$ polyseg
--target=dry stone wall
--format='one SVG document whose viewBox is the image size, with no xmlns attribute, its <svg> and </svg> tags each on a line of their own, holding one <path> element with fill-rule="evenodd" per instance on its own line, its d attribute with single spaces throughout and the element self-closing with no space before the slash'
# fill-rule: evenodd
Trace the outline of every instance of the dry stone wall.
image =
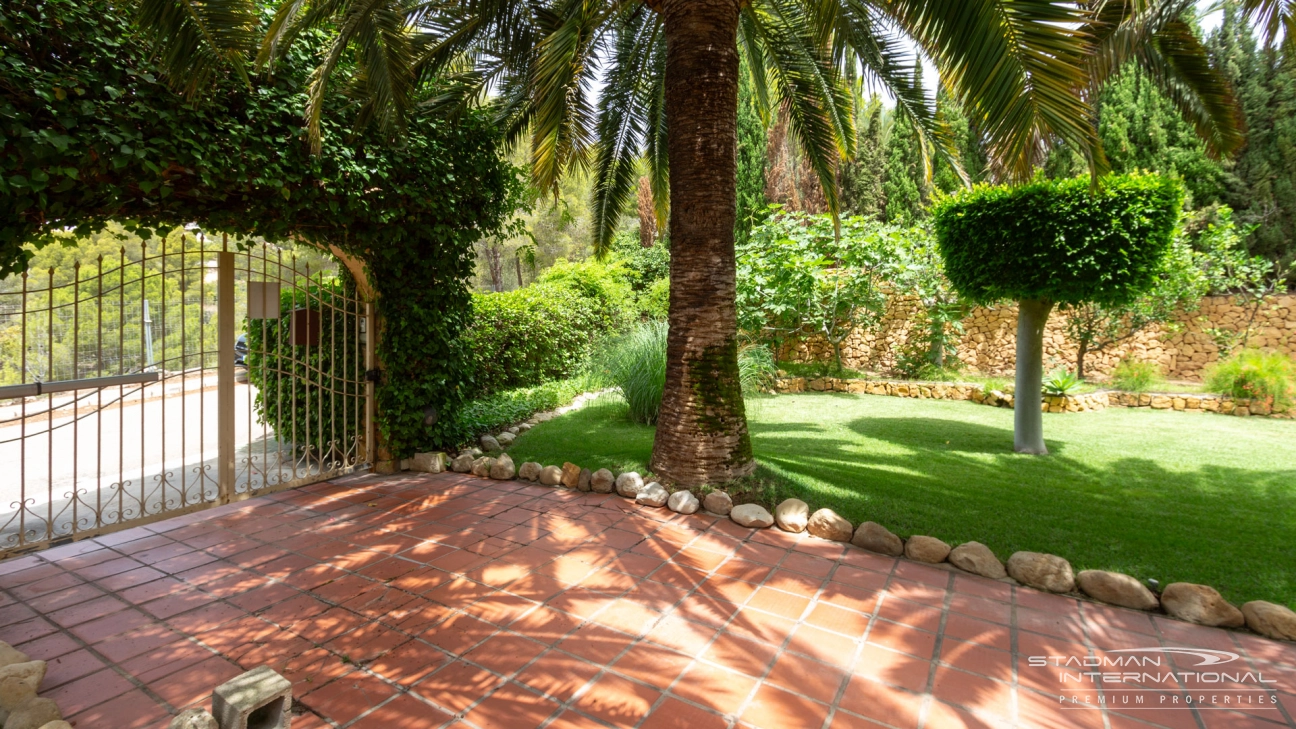
<svg viewBox="0 0 1296 729">
<path fill-rule="evenodd" d="M 1179 314 L 1175 332 L 1163 327 L 1153 327 L 1107 351 L 1089 354 L 1086 365 L 1087 372 L 1106 376 L 1126 354 L 1142 360 L 1158 362 L 1169 379 L 1200 380 L 1204 368 L 1218 359 L 1218 349 L 1206 330 L 1212 328 L 1239 331 L 1245 328 L 1248 312 L 1236 304 L 1233 297 L 1219 296 L 1205 298 L 1196 311 Z M 970 370 L 989 375 L 1005 375 L 1013 372 L 1015 353 L 1016 304 L 990 307 L 976 307 L 963 321 L 964 332 L 958 347 L 958 357 Z M 843 363 L 847 368 L 884 372 L 894 370 L 897 356 L 912 332 L 918 308 L 913 297 L 893 297 L 879 326 L 874 331 L 852 333 L 843 346 Z M 1280 351 L 1296 358 L 1296 295 L 1275 296 L 1263 305 L 1256 316 L 1248 345 Z M 1054 311 L 1045 333 L 1045 368 L 1072 367 L 1078 346 L 1066 337 L 1064 315 Z M 789 343 L 782 353 L 784 358 L 800 362 L 829 361 L 833 352 L 822 340 L 810 339 Z"/>
</svg>

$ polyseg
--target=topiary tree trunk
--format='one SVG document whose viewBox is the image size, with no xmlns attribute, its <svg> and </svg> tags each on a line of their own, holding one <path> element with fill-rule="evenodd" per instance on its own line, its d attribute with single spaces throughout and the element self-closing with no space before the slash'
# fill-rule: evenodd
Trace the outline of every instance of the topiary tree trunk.
<svg viewBox="0 0 1296 729">
<path fill-rule="evenodd" d="M 1048 453 L 1043 437 L 1042 417 L 1043 333 L 1054 302 L 1040 299 L 1026 299 L 1018 302 L 1018 326 L 1017 331 L 1014 406 L 1014 451 L 1021 453 L 1044 455 Z"/>
<path fill-rule="evenodd" d="M 668 354 L 666 380 L 650 466 L 657 477 L 687 486 L 719 483 L 750 474 L 754 468 L 737 363 L 735 240 L 736 123 L 739 62 L 736 41 L 740 4 L 735 0 L 664 0 L 661 4 L 667 46 L 665 97 L 666 115 L 670 121 L 669 152 L 671 213 L 669 227 L 671 246 Z"/>
</svg>

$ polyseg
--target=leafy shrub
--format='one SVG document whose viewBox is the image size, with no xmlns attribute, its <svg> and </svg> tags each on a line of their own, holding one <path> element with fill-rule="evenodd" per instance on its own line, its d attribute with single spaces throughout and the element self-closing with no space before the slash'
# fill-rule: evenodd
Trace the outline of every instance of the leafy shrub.
<svg viewBox="0 0 1296 729">
<path fill-rule="evenodd" d="M 344 284 L 335 278 L 303 284 L 301 288 L 286 286 L 281 288 L 279 318 L 249 321 L 245 324 L 249 351 L 246 357 L 249 381 L 257 390 L 254 406 L 261 420 L 273 428 L 279 441 L 310 449 L 312 459 L 339 456 L 356 448 L 364 405 L 363 358 L 356 339 L 358 307 L 346 298 Z M 320 312 L 320 338 L 317 346 L 293 346 L 290 337 L 292 311 L 302 308 Z"/>
<path fill-rule="evenodd" d="M 453 435 L 451 443 L 467 442 L 482 433 L 499 429 L 526 419 L 536 412 L 553 409 L 569 403 L 579 395 L 592 389 L 592 381 L 588 375 L 584 374 L 572 378 L 544 383 L 536 386 L 504 390 L 467 403 L 455 414 L 450 430 Z"/>
<path fill-rule="evenodd" d="M 473 295 L 473 323 L 464 336 L 466 347 L 476 362 L 475 383 L 478 392 L 485 394 L 571 377 L 585 366 L 596 341 L 624 326 L 626 315 L 621 305 L 604 297 L 605 290 L 576 275 L 557 276 L 525 288 L 503 293 L 479 293 Z M 596 291 L 594 297 L 583 295 L 588 290 Z"/>
<path fill-rule="evenodd" d="M 541 284 L 553 284 L 576 292 L 583 296 L 600 302 L 601 306 L 610 311 L 616 309 L 618 314 L 624 315 L 625 303 L 633 298 L 627 267 L 617 261 L 601 262 L 593 259 L 575 262 L 560 258 L 552 266 L 541 273 L 535 282 Z"/>
<path fill-rule="evenodd" d="M 1111 378 L 1112 385 L 1120 390 L 1131 392 L 1145 392 L 1151 389 L 1160 382 L 1162 376 L 1161 367 L 1157 363 L 1125 357 L 1121 360 L 1113 371 Z"/>
<path fill-rule="evenodd" d="M 625 334 L 609 342 L 604 348 L 595 365 L 595 372 L 618 390 L 628 405 L 630 419 L 637 423 L 656 424 L 663 395 L 666 376 L 666 358 L 668 327 L 665 321 L 648 321 L 637 324 Z"/>
<path fill-rule="evenodd" d="M 614 259 L 625 267 L 630 285 L 637 293 L 647 292 L 657 281 L 669 278 L 670 251 L 665 239 L 650 247 L 643 248 L 635 231 L 625 231 L 614 239 L 612 247 Z"/>
<path fill-rule="evenodd" d="M 1288 404 L 1296 387 L 1296 362 L 1280 353 L 1250 349 L 1240 351 L 1223 361 L 1209 367 L 1205 374 L 1206 385 L 1211 391 L 1239 398 L 1258 399 L 1272 398 L 1274 403 Z"/>
<path fill-rule="evenodd" d="M 638 302 L 640 311 L 646 318 L 663 320 L 667 318 L 669 310 L 669 278 L 655 280 L 650 287 L 640 295 Z"/>
<path fill-rule="evenodd" d="M 1060 370 L 1053 373 L 1043 381 L 1043 393 L 1052 396 L 1066 396 L 1076 391 L 1080 387 L 1081 382 L 1077 375 L 1065 370 Z"/>
</svg>

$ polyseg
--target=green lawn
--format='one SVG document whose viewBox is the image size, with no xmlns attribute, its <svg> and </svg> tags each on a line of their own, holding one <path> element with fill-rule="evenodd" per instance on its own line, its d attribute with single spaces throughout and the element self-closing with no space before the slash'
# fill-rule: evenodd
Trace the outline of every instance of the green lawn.
<svg viewBox="0 0 1296 729">
<path fill-rule="evenodd" d="M 756 499 L 769 502 L 795 495 L 815 507 L 829 506 L 855 523 L 873 519 L 903 536 L 926 533 L 954 544 L 969 540 L 983 541 L 1003 559 L 1016 550 L 1048 551 L 1068 558 L 1076 569 L 1103 568 L 1168 582 L 1188 580 L 1214 586 L 1233 602 L 1264 599 L 1296 607 L 1296 422 L 1162 411 L 1113 409 L 1098 413 L 1044 415 L 1049 457 L 1012 454 L 1012 412 L 970 403 L 837 394 L 803 394 L 764 398 L 749 403 L 749 418 L 762 481 L 772 485 Z M 558 465 L 569 460 L 591 468 L 644 471 L 651 449 L 652 429 L 625 421 L 623 405 L 598 404 L 540 425 L 520 437 L 510 451 L 517 464 L 529 460 Z"/>
</svg>

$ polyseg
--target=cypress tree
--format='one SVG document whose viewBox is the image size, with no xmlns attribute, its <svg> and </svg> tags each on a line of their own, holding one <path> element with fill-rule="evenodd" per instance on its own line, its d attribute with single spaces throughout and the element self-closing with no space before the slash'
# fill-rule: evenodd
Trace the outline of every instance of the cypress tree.
<svg viewBox="0 0 1296 729">
<path fill-rule="evenodd" d="M 744 58 L 739 73 L 739 99 L 737 123 L 737 187 L 735 240 L 739 244 L 745 243 L 753 226 L 761 221 L 767 203 L 765 195 L 766 178 L 767 144 L 766 131 L 756 107 L 756 98 L 747 63 Z"/>
<path fill-rule="evenodd" d="M 883 106 L 880 98 L 874 93 L 857 116 L 857 146 L 855 158 L 842 165 L 840 187 L 843 212 L 848 215 L 881 217 L 885 210 L 885 201 L 883 189 L 884 170 L 883 119 Z"/>
<path fill-rule="evenodd" d="M 920 139 L 916 129 L 908 117 L 897 111 L 885 147 L 885 169 L 883 187 L 885 199 L 885 218 L 887 222 L 902 224 L 909 222 L 921 216 L 927 197 L 923 191 L 926 176 Z"/>
</svg>

